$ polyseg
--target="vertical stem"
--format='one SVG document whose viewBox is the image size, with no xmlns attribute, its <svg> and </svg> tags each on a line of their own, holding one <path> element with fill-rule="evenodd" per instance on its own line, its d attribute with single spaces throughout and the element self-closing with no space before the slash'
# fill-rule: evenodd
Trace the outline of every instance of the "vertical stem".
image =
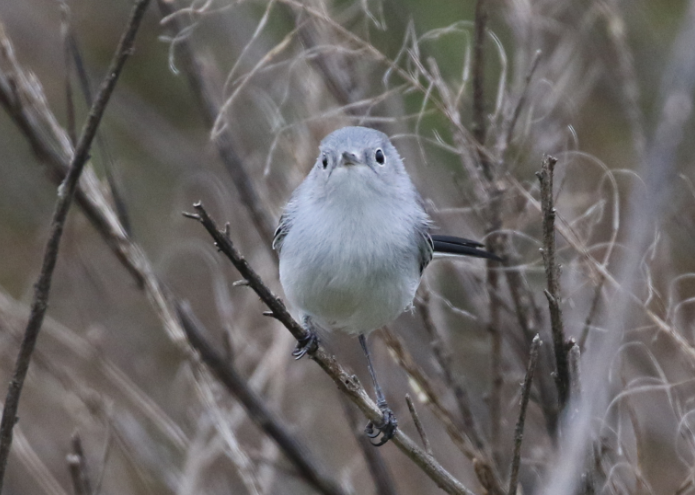
<svg viewBox="0 0 695 495">
<path fill-rule="evenodd" d="M 544 292 L 548 300 L 550 316 L 556 367 L 555 380 L 558 393 L 558 402 L 560 412 L 564 409 L 569 399 L 570 378 L 567 351 L 564 334 L 561 305 L 562 301 L 560 291 L 559 280 L 560 268 L 555 259 L 555 230 L 554 223 L 556 211 L 553 204 L 553 177 L 554 167 L 557 161 L 553 156 L 546 156 L 543 162 L 541 171 L 535 173 L 540 181 L 541 195 L 541 205 L 543 216 L 543 247 L 542 251 L 545 267 L 545 271 L 547 282 L 547 288 Z"/>
<path fill-rule="evenodd" d="M 533 339 L 529 355 L 529 359 L 523 384 L 522 385 L 522 390 L 519 415 L 515 429 L 513 454 L 511 466 L 510 482 L 508 491 L 508 495 L 515 495 L 517 490 L 521 448 L 523 437 L 527 407 L 530 397 L 532 381 L 538 359 L 539 347 L 542 343 L 538 334 Z"/>
</svg>

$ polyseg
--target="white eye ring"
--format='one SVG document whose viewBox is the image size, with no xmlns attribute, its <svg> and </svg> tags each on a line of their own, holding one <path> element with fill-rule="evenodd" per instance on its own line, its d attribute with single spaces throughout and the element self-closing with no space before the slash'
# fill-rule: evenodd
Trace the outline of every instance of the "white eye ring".
<svg viewBox="0 0 695 495">
<path fill-rule="evenodd" d="M 383 166 L 385 163 L 385 157 L 382 149 L 381 148 L 377 148 L 375 152 L 375 159 L 379 165 Z"/>
</svg>

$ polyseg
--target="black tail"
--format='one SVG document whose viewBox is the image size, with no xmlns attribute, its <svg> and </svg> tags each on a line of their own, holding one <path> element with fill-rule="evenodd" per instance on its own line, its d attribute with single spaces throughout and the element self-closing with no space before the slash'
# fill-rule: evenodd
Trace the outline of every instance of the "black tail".
<svg viewBox="0 0 695 495">
<path fill-rule="evenodd" d="M 457 237 L 445 235 L 431 235 L 434 248 L 434 253 L 448 254 L 453 255 L 462 255 L 490 259 L 502 262 L 502 259 L 494 254 L 482 249 L 484 245 L 478 242 Z"/>
</svg>

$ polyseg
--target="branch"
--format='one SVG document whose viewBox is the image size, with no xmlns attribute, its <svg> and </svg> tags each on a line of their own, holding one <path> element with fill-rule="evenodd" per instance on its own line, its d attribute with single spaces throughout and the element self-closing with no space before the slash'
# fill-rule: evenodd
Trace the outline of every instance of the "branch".
<svg viewBox="0 0 695 495">
<path fill-rule="evenodd" d="M 216 99 L 214 86 L 204 69 L 204 64 L 192 45 L 189 37 L 175 36 L 184 29 L 178 16 L 172 15 L 175 11 L 173 0 L 157 0 L 160 10 L 175 37 L 178 57 L 179 65 L 188 80 L 189 86 L 198 104 L 205 125 L 211 130 L 220 111 L 220 107 Z M 263 239 L 266 246 L 272 245 L 275 228 L 275 222 L 264 205 L 258 192 L 241 159 L 237 153 L 230 131 L 226 130 L 213 139 L 213 143 L 216 147 L 220 158 L 225 168 L 231 177 L 239 196 L 258 232 Z"/>
<path fill-rule="evenodd" d="M 66 176 L 58 189 L 58 194 L 51 224 L 51 231 L 45 248 L 41 271 L 35 289 L 31 307 L 31 312 L 17 359 L 7 395 L 0 425 L 0 494 L 12 441 L 12 431 L 16 422 L 19 400 L 30 362 L 47 307 L 53 272 L 57 259 L 60 242 L 65 222 L 80 175 L 89 157 L 89 151 L 103 114 L 125 62 L 132 51 L 135 36 L 150 0 L 139 0 L 134 7 L 129 20 L 94 103 L 91 108 L 74 153 Z"/>
<path fill-rule="evenodd" d="M 92 495 L 92 489 L 85 457 L 79 433 L 75 432 L 72 437 L 71 441 L 72 445 L 72 451 L 66 458 L 73 485 L 75 495 Z"/>
<path fill-rule="evenodd" d="M 282 301 L 274 295 L 236 249 L 230 239 L 227 232 L 221 232 L 207 213 L 201 203 L 196 203 L 194 207 L 198 213 L 194 214 L 188 213 L 184 216 L 200 221 L 213 238 L 218 249 L 225 254 L 242 276 L 247 280 L 249 285 L 270 309 L 272 316 L 280 321 L 292 334 L 297 341 L 306 335 L 306 331 L 293 319 Z M 381 420 L 382 413 L 355 377 L 344 369 L 320 344 L 308 354 L 332 379 L 340 391 L 359 407 L 368 419 L 375 422 Z M 473 493 L 465 487 L 403 432 L 398 428 L 392 441 L 399 449 L 426 473 L 441 489 L 450 494 L 473 495 Z"/>
<path fill-rule="evenodd" d="M 470 408 L 470 402 L 466 388 L 455 378 L 452 369 L 452 357 L 448 348 L 444 344 L 432 317 L 429 305 L 430 297 L 430 290 L 425 288 L 422 292 L 422 298 L 415 301 L 415 305 L 422 318 L 424 326 L 430 337 L 430 343 L 435 358 L 442 371 L 444 382 L 453 393 L 463 421 L 463 425 L 466 433 L 478 450 L 484 450 L 485 446 L 482 435 Z"/>
<path fill-rule="evenodd" d="M 396 362 L 405 370 L 409 377 L 416 383 L 435 415 L 442 424 L 453 443 L 474 465 L 476 474 L 480 483 L 490 495 L 499 495 L 503 493 L 492 463 L 485 451 L 480 450 L 468 445 L 470 441 L 461 431 L 455 422 L 452 414 L 443 404 L 428 378 L 415 362 L 412 356 L 403 345 L 402 340 L 387 328 L 383 327 L 380 333 L 389 349 L 396 357 Z"/>
<path fill-rule="evenodd" d="M 487 128 L 485 120 L 484 89 L 484 74 L 485 68 L 484 49 L 484 42 L 486 34 L 487 17 L 486 0 L 477 0 L 475 10 L 474 48 L 473 61 L 473 117 L 472 133 L 479 145 L 483 146 L 486 138 Z M 491 172 L 487 166 L 482 163 L 484 173 L 489 181 L 492 177 Z"/>
<path fill-rule="evenodd" d="M 417 431 L 423 443 L 424 448 L 429 455 L 433 455 L 432 448 L 423 426 L 410 395 L 406 394 L 405 396 L 408 408 L 412 418 Z"/>
<path fill-rule="evenodd" d="M 364 433 L 364 427 L 358 424 L 359 420 L 359 415 L 357 410 L 353 404 L 349 401 L 345 395 L 341 394 L 339 395 L 351 430 L 365 459 L 366 464 L 375 486 L 377 495 L 397 495 L 397 491 L 391 474 L 380 450 L 375 448 L 371 441 Z M 427 451 L 431 456 L 431 451 Z"/>
<path fill-rule="evenodd" d="M 533 375 L 535 371 L 539 353 L 539 348 L 542 343 L 537 333 L 532 342 L 529 354 L 529 360 L 522 388 L 520 410 L 519 415 L 515 429 L 513 454 L 511 466 L 510 482 L 509 486 L 508 495 L 515 495 L 517 491 L 519 467 L 520 467 L 520 455 L 525 423 L 526 413 L 531 391 Z"/>
<path fill-rule="evenodd" d="M 202 326 L 192 314 L 187 303 L 182 303 L 176 308 L 184 330 L 192 347 L 197 350 L 203 361 L 228 391 L 242 403 L 247 412 L 250 419 L 263 431 L 272 438 L 305 480 L 321 493 L 328 495 L 345 495 L 343 489 L 335 482 L 323 473 L 316 463 L 310 456 L 307 448 L 298 441 L 266 406 L 261 397 L 249 387 L 248 383 L 241 377 L 233 366 L 207 342 L 203 335 Z"/>
<path fill-rule="evenodd" d="M 569 399 L 570 376 L 563 325 L 559 281 L 559 274 L 560 270 L 555 258 L 555 230 L 554 223 L 556 211 L 553 204 L 553 172 L 557 159 L 551 156 L 545 156 L 541 171 L 536 173 L 540 183 L 541 191 L 541 205 L 543 216 L 543 246 L 542 251 L 545 267 L 545 272 L 547 280 L 547 288 L 544 292 L 548 300 L 556 366 L 555 380 L 558 393 L 559 411 L 563 410 Z"/>
</svg>

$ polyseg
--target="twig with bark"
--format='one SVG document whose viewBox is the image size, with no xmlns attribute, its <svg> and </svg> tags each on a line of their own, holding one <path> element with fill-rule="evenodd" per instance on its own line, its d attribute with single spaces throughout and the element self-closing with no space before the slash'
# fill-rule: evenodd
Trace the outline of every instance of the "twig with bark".
<svg viewBox="0 0 695 495">
<path fill-rule="evenodd" d="M 228 234 L 228 230 L 221 232 L 200 203 L 195 203 L 196 214 L 187 213 L 186 216 L 199 221 L 213 238 L 217 247 L 232 263 L 256 293 L 270 309 L 269 315 L 281 322 L 292 334 L 295 339 L 300 340 L 306 336 L 306 331 L 292 317 L 281 300 L 271 292 L 258 275 L 235 248 Z M 382 413 L 356 378 L 342 367 L 333 356 L 326 351 L 319 343 L 308 354 L 329 376 L 343 393 L 372 421 L 379 421 Z M 404 433 L 399 428 L 392 439 L 393 443 L 442 489 L 449 494 L 473 495 L 473 493 L 447 471 L 433 458 Z"/>
<path fill-rule="evenodd" d="M 150 0 L 139 0 L 132 9 L 131 15 L 93 105 L 92 106 L 74 152 L 67 174 L 58 189 L 58 195 L 51 223 L 51 229 L 44 253 L 41 272 L 36 284 L 29 318 L 5 402 L 0 427 L 0 492 L 1 492 L 9 453 L 12 441 L 12 431 L 17 420 L 17 411 L 24 382 L 47 307 L 53 272 L 55 267 L 64 226 L 81 173 L 89 157 L 89 151 L 104 112 L 126 61 L 132 50 L 136 34 Z"/>
<path fill-rule="evenodd" d="M 553 202 L 553 173 L 557 159 L 551 156 L 546 156 L 543 162 L 541 170 L 536 174 L 540 183 L 541 193 L 541 205 L 543 217 L 543 245 L 542 252 L 547 282 L 547 288 L 544 292 L 548 301 L 556 368 L 555 380 L 558 393 L 558 402 L 560 412 L 564 409 L 569 399 L 570 389 L 570 373 L 567 353 L 568 349 L 565 340 L 562 314 L 559 278 L 560 274 L 560 268 L 556 260 L 555 237 L 555 228 L 554 224 L 556 211 Z"/>
<path fill-rule="evenodd" d="M 508 495 L 515 495 L 517 491 L 519 469 L 520 467 L 521 451 L 526 417 L 526 413 L 532 387 L 532 382 L 538 359 L 539 348 L 542 343 L 538 334 L 533 339 L 529 353 L 529 359 L 524 380 L 522 384 L 521 391 L 520 410 L 515 429 L 512 461 Z"/>
</svg>

